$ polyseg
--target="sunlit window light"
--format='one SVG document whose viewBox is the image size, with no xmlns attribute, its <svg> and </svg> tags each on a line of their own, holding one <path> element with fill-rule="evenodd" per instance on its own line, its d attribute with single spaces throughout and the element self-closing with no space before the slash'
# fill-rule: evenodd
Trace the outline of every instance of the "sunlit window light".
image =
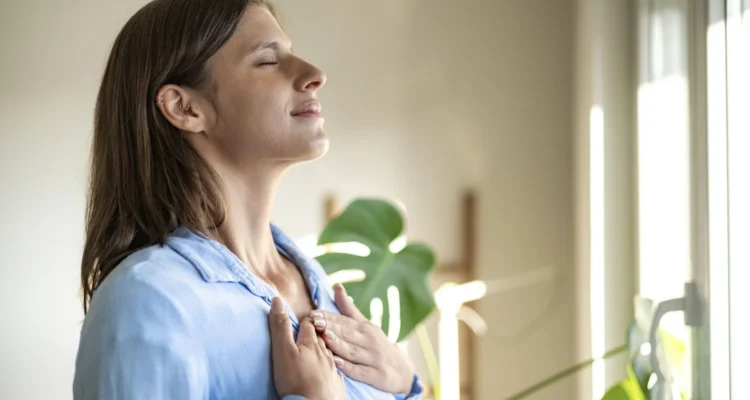
<svg viewBox="0 0 750 400">
<path fill-rule="evenodd" d="M 407 243 L 407 239 L 405 235 L 402 235 L 398 237 L 389 245 L 389 250 L 393 253 L 397 253 L 404 249 L 406 247 Z"/>
<path fill-rule="evenodd" d="M 487 292 L 487 286 L 485 282 L 481 281 L 473 281 L 462 284 L 447 283 L 440 286 L 435 292 L 434 296 L 439 309 L 447 309 L 451 307 L 455 307 L 457 312 L 460 305 L 464 303 L 475 301 L 485 296 Z"/>
<path fill-rule="evenodd" d="M 477 335 L 483 335 L 488 331 L 488 326 L 486 322 L 476 311 L 471 308 L 467 306 L 462 306 L 459 310 L 457 317 L 459 320 L 467 324 L 473 333 Z"/>
<path fill-rule="evenodd" d="M 389 286 L 387 290 L 387 296 L 389 308 L 389 329 L 387 335 L 389 341 L 396 343 L 399 337 L 401 324 L 400 313 L 400 294 L 398 289 L 394 286 Z"/>
<path fill-rule="evenodd" d="M 330 285 L 334 285 L 338 283 L 345 284 L 343 283 L 358 282 L 363 281 L 366 277 L 365 271 L 359 270 L 349 269 L 351 270 L 344 270 L 338 271 L 329 275 L 328 278 Z"/>
<path fill-rule="evenodd" d="M 382 300 L 379 298 L 374 298 L 370 304 L 370 313 L 371 317 L 370 321 L 375 325 L 382 328 L 382 323 L 383 311 L 384 309 Z"/>
<path fill-rule="evenodd" d="M 330 253 L 343 253 L 350 254 L 362 257 L 367 257 L 370 253 L 370 249 L 363 244 L 356 242 L 347 242 L 324 245 L 318 245 L 318 234 L 312 233 L 295 240 L 295 243 L 303 253 L 310 257 L 317 257 L 323 254 Z"/>
<path fill-rule="evenodd" d="M 729 305 L 730 337 L 731 399 L 750 399 L 750 381 L 746 378 L 750 368 L 750 343 L 747 339 L 750 334 L 750 325 L 747 321 L 747 311 L 742 305 L 750 303 L 750 292 L 748 288 L 750 281 L 750 213 L 750 144 L 750 1 L 732 0 L 727 3 L 728 11 L 726 39 L 727 40 L 728 120 L 728 148 L 729 252 Z"/>
<path fill-rule="evenodd" d="M 725 25 L 723 21 L 712 23 L 707 34 L 708 90 L 707 99 L 710 106 L 708 110 L 708 178 L 710 183 L 709 190 L 709 261 L 711 277 L 709 281 L 711 300 L 709 304 L 710 328 L 710 376 L 711 388 L 710 399 L 730 399 L 730 372 L 728 281 L 728 210 L 727 155 L 726 86 L 725 41 Z"/>
</svg>

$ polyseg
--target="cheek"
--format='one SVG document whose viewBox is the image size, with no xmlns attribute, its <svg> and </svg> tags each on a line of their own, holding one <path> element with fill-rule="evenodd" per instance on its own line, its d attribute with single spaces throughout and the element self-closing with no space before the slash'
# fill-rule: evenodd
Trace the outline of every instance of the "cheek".
<svg viewBox="0 0 750 400">
<path fill-rule="evenodd" d="M 245 119 L 246 128 L 255 132 L 263 131 L 264 135 L 275 136 L 281 131 L 287 128 L 290 110 L 288 108 L 289 102 L 283 88 L 275 87 L 266 82 L 264 83 L 259 83 L 245 93 L 247 99 L 243 103 L 247 104 Z"/>
<path fill-rule="evenodd" d="M 294 106 L 291 88 L 283 82 L 259 81 L 229 88 L 221 98 L 220 108 L 221 110 L 217 132 L 221 139 L 221 151 L 235 162 L 242 162 L 249 159 L 264 158 L 289 159 L 314 158 L 326 153 L 327 147 L 321 138 L 320 129 L 308 122 L 294 119 L 290 114 Z"/>
<path fill-rule="evenodd" d="M 242 147 L 251 146 L 257 150 L 270 146 L 275 147 L 275 143 L 281 139 L 288 128 L 287 108 L 282 96 L 273 96 L 274 91 L 261 85 L 257 85 L 254 89 L 235 92 L 233 96 L 228 96 L 223 107 L 226 112 L 222 115 L 223 125 L 220 129 L 226 130 L 227 135 L 234 141 L 234 145 Z"/>
</svg>

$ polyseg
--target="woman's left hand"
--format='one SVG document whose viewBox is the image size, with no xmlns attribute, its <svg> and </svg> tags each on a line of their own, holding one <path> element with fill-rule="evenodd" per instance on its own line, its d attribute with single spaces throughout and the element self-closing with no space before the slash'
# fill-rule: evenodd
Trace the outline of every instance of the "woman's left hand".
<svg viewBox="0 0 750 400">
<path fill-rule="evenodd" d="M 323 334 L 323 338 L 327 346 L 333 353 L 337 367 L 347 376 L 370 385 L 385 392 L 396 394 L 408 394 L 411 390 L 414 372 L 409 360 L 397 346 L 389 341 L 381 329 L 367 320 L 348 297 L 342 285 L 334 285 L 335 301 L 342 315 L 322 310 L 315 310 L 311 313 L 316 329 Z"/>
</svg>

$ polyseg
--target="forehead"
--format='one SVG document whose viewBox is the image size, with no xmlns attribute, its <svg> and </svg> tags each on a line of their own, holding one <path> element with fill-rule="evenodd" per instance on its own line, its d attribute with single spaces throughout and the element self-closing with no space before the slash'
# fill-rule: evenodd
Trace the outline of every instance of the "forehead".
<svg viewBox="0 0 750 400">
<path fill-rule="evenodd" d="M 290 47 L 290 41 L 287 37 L 276 19 L 267 7 L 263 6 L 249 6 L 245 12 L 243 17 L 239 24 L 235 33 L 228 43 L 233 42 L 234 47 L 242 53 L 247 54 L 260 44 L 264 42 L 275 41 L 288 48 Z"/>
</svg>

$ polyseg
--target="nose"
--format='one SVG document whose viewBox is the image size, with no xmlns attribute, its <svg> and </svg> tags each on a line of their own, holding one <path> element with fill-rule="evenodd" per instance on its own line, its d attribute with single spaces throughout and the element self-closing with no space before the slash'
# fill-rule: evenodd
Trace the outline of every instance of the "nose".
<svg viewBox="0 0 750 400">
<path fill-rule="evenodd" d="M 298 90 L 303 91 L 314 91 L 325 85 L 327 78 L 324 72 L 317 67 L 309 63 L 302 61 L 301 72 L 298 82 Z"/>
</svg>

